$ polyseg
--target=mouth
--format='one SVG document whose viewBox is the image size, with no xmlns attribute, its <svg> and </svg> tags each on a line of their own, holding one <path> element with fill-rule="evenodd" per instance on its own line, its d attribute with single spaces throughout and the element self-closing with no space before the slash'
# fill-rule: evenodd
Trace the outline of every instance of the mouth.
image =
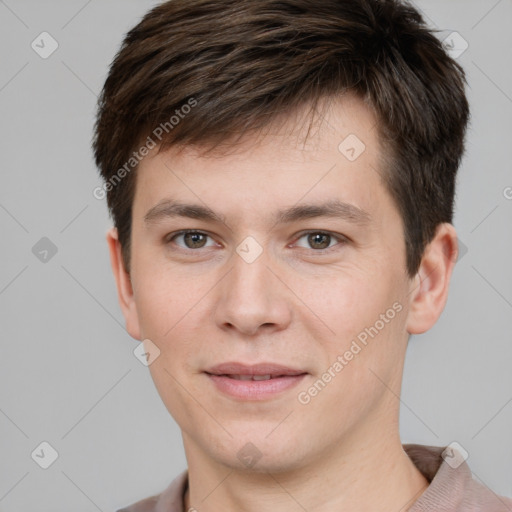
<svg viewBox="0 0 512 512">
<path fill-rule="evenodd" d="M 223 374 L 219 375 L 215 374 L 208 374 L 213 375 L 221 377 L 225 377 L 230 378 L 235 380 L 248 381 L 261 381 L 293 376 L 303 375 L 304 374 L 290 375 L 270 375 L 272 374 L 264 375 L 239 375 Z"/>
<path fill-rule="evenodd" d="M 308 373 L 303 371 L 271 363 L 264 363 L 257 365 L 245 365 L 238 363 L 225 363 L 212 368 L 205 372 L 218 391 L 233 398 L 241 400 L 263 400 L 272 398 L 296 386 Z"/>
</svg>

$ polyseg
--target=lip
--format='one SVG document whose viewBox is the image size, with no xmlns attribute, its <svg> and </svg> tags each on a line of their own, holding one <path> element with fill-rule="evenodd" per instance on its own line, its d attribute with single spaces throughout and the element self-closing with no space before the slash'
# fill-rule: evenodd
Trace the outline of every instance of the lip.
<svg viewBox="0 0 512 512">
<path fill-rule="evenodd" d="M 287 367 L 276 363 L 266 362 L 253 365 L 248 365 L 236 362 L 227 362 L 211 367 L 205 372 L 212 375 L 245 375 L 252 376 L 271 375 L 271 377 L 286 376 L 297 376 L 307 373 L 305 370 L 298 369 Z"/>
<path fill-rule="evenodd" d="M 307 374 L 305 371 L 288 367 L 274 363 L 262 363 L 254 365 L 246 365 L 241 363 L 231 362 L 227 362 L 213 367 L 205 372 L 217 389 L 230 397 L 242 400 L 263 400 L 271 398 L 299 384 Z M 232 377 L 232 375 L 259 376 L 270 375 L 272 379 L 255 381 L 249 380 L 238 380 Z"/>
<path fill-rule="evenodd" d="M 308 375 L 304 373 L 299 375 L 288 375 L 260 381 L 244 380 L 237 380 L 226 375 L 220 375 L 206 374 L 219 391 L 233 398 L 244 400 L 263 400 L 272 398 L 279 394 L 296 386 Z"/>
</svg>

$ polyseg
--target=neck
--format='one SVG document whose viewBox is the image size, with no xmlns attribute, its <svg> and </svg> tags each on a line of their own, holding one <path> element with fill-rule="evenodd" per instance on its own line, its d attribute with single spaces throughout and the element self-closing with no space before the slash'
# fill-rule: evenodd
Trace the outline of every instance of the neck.
<svg viewBox="0 0 512 512">
<path fill-rule="evenodd" d="M 377 512 L 392 510 L 407 511 L 428 486 L 428 482 L 413 464 L 403 449 L 398 435 L 392 436 L 384 428 L 373 438 L 368 437 L 368 432 L 359 432 L 309 463 L 291 471 L 244 471 L 214 462 L 190 443 L 190 439 L 183 437 L 187 453 L 189 484 L 185 498 L 185 511 L 196 510 L 211 512 L 222 510 L 233 512 L 241 510 L 245 512 L 288 512 L 290 508 L 303 509 L 312 512 L 331 512 L 335 510 L 352 510 Z"/>
</svg>

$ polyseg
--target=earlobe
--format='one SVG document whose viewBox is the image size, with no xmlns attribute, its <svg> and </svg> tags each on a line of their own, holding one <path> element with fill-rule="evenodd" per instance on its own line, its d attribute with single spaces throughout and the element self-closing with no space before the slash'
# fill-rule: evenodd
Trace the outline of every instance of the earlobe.
<svg viewBox="0 0 512 512">
<path fill-rule="evenodd" d="M 415 278 L 411 280 L 409 310 L 406 327 L 409 334 L 419 334 L 427 331 L 435 324 L 444 309 L 447 299 L 451 275 L 457 258 L 458 250 L 457 238 L 455 229 L 450 223 L 443 223 L 438 226 L 434 237 L 425 249 L 420 266 Z"/>
<path fill-rule="evenodd" d="M 122 248 L 118 238 L 117 228 L 112 228 L 106 233 L 106 238 L 109 249 L 111 265 L 117 288 L 118 299 L 125 321 L 127 331 L 135 340 L 141 340 L 139 322 L 130 275 L 126 272 L 122 255 Z"/>
</svg>

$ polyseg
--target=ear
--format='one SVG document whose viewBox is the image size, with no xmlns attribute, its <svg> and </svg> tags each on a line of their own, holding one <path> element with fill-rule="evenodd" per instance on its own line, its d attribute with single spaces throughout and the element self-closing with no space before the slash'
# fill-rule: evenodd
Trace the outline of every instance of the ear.
<svg viewBox="0 0 512 512">
<path fill-rule="evenodd" d="M 438 226 L 434 237 L 425 250 L 416 276 L 411 280 L 409 310 L 406 327 L 409 334 L 421 334 L 430 329 L 436 322 L 440 316 L 446 304 L 449 288 L 450 278 L 458 256 L 458 243 L 455 229 L 450 223 L 443 223 Z"/>
<path fill-rule="evenodd" d="M 118 238 L 118 233 L 116 228 L 111 228 L 106 235 L 106 239 L 109 247 L 111 266 L 116 282 L 117 287 L 118 299 L 121 309 L 125 319 L 126 329 L 130 335 L 137 340 L 141 340 L 139 322 L 130 275 L 126 272 L 122 256 L 121 245 Z"/>
</svg>

